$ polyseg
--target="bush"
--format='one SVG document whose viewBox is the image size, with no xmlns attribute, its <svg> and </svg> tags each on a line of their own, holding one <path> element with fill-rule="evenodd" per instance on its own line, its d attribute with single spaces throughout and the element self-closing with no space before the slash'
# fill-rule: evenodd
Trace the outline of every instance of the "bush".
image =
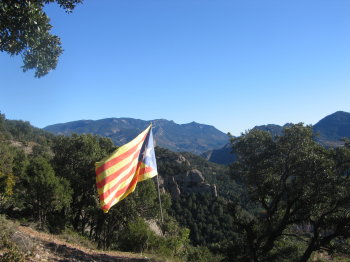
<svg viewBox="0 0 350 262">
<path fill-rule="evenodd" d="M 0 262 L 25 262 L 25 255 L 18 249 L 17 245 L 13 242 L 8 240 L 7 237 L 4 236 L 1 240 L 0 246 L 2 246 L 7 251 L 1 256 L 0 257 Z"/>
<path fill-rule="evenodd" d="M 14 242 L 10 240 L 10 236 L 13 236 L 16 232 L 18 225 L 9 220 L 6 219 L 4 215 L 0 215 L 0 249 L 4 249 L 5 250 L 4 254 L 0 257 L 0 262 L 23 262 L 25 261 L 25 257 L 23 253 L 19 250 L 18 246 Z"/>
<path fill-rule="evenodd" d="M 0 215 L 0 238 L 7 237 L 12 235 L 16 232 L 18 225 L 15 223 L 7 219 L 6 218 L 4 215 Z"/>
<path fill-rule="evenodd" d="M 126 229 L 121 237 L 121 241 L 120 246 L 123 250 L 127 251 L 138 252 L 142 252 L 149 249 L 156 241 L 157 237 L 154 232 L 150 230 L 148 225 L 142 218 L 138 218 L 134 221 L 129 223 Z"/>
</svg>

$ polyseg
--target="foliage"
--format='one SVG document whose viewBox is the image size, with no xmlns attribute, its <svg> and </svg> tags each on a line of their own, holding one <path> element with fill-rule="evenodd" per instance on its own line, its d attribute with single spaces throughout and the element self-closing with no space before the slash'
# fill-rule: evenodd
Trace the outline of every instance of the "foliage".
<svg viewBox="0 0 350 262">
<path fill-rule="evenodd" d="M 90 221 L 92 209 L 95 209 L 98 205 L 97 195 L 95 187 L 95 173 L 94 164 L 112 151 L 114 147 L 112 143 L 109 139 L 88 135 L 74 135 L 70 137 L 57 136 L 54 140 L 52 149 L 54 154 L 52 162 L 57 175 L 68 180 L 73 190 L 71 210 L 73 228 L 84 234 Z"/>
<path fill-rule="evenodd" d="M 184 195 L 173 201 L 172 210 L 173 215 L 180 224 L 190 229 L 190 239 L 194 245 L 208 245 L 220 242 L 226 239 L 232 239 L 234 227 L 233 221 L 233 217 L 227 209 L 227 202 L 222 198 L 216 198 L 209 194 L 192 194 L 190 195 Z"/>
<path fill-rule="evenodd" d="M 187 173 L 185 172 L 191 169 L 190 164 L 185 161 L 181 162 L 181 163 L 178 161 L 179 157 L 179 153 L 175 153 L 169 150 L 163 148 L 157 147 L 154 149 L 156 150 L 157 164 L 159 174 L 163 176 L 173 176 L 178 174 Z"/>
<path fill-rule="evenodd" d="M 0 170 L 0 203 L 4 203 L 13 193 L 13 188 L 15 184 L 15 178 L 12 173 L 8 174 L 3 174 Z"/>
<path fill-rule="evenodd" d="M 198 246 L 200 247 L 192 247 L 188 248 L 188 252 L 187 259 L 186 261 L 191 262 L 204 262 L 208 261 L 213 262 L 217 262 L 221 261 L 223 257 L 220 255 L 213 255 L 207 247 L 203 246 Z"/>
<path fill-rule="evenodd" d="M 180 153 L 190 162 L 192 168 L 195 168 L 201 171 L 207 182 L 212 185 L 216 185 L 217 189 L 218 195 L 224 198 L 229 200 L 235 198 L 241 194 L 243 189 L 233 180 L 231 179 L 230 175 L 230 171 L 228 166 L 218 164 L 207 161 L 201 157 L 188 152 L 184 152 Z"/>
<path fill-rule="evenodd" d="M 39 220 L 41 227 L 48 222 L 49 214 L 56 213 L 56 214 L 68 208 L 71 202 L 71 197 L 72 191 L 68 181 L 64 178 L 55 176 L 54 170 L 53 169 L 47 160 L 42 157 L 36 157 L 31 160 L 27 170 L 26 185 L 26 191 L 27 203 L 29 204 L 35 218 Z"/>
<path fill-rule="evenodd" d="M 109 139 L 88 135 L 73 135 L 69 137 L 57 137 L 53 138 L 35 130 L 29 123 L 21 121 L 15 122 L 6 120 L 4 116 L 0 122 L 0 134 L 4 134 L 4 141 L 0 143 L 1 154 L 0 163 L 1 170 L 13 176 L 15 183 L 7 187 L 12 190 L 13 194 L 8 196 L 9 202 L 2 211 L 12 216 L 35 223 L 55 233 L 62 233 L 62 237 L 69 240 L 90 245 L 88 239 L 92 240 L 99 247 L 105 249 L 121 249 L 131 251 L 143 251 L 176 261 L 196 260 L 208 257 L 209 261 L 216 261 L 207 249 L 190 246 L 189 229 L 179 227 L 178 222 L 169 216 L 169 210 L 172 205 L 170 195 L 166 193 L 161 194 L 165 222 L 159 225 L 164 235 L 158 235 L 153 232 L 145 221 L 159 219 L 160 213 L 155 182 L 151 179 L 139 183 L 133 193 L 112 208 L 107 214 L 103 213 L 99 207 L 95 183 L 94 163 L 112 152 L 116 148 Z M 19 139 L 26 145 L 33 145 L 31 152 L 22 147 L 13 147 Z"/>
<path fill-rule="evenodd" d="M 96 241 L 101 248 L 116 248 L 120 242 L 120 239 L 123 238 L 123 231 L 125 231 L 128 226 L 140 217 L 147 219 L 155 218 L 159 213 L 155 186 L 152 180 L 145 180 L 138 184 L 135 191 L 126 198 L 116 205 L 106 214 L 99 209 L 95 208 L 95 215 L 91 219 L 91 228 L 94 230 L 91 233 L 92 238 Z"/>
<path fill-rule="evenodd" d="M 96 249 L 97 247 L 97 245 L 92 241 L 88 239 L 88 237 L 80 235 L 79 233 L 75 231 L 70 228 L 66 228 L 59 234 L 59 238 L 64 240 L 70 243 L 81 246 L 87 248 L 92 249 Z"/>
<path fill-rule="evenodd" d="M 14 141 L 12 140 L 23 142 L 23 143 L 34 142 L 38 145 L 45 146 L 49 146 L 51 141 L 54 136 L 50 133 L 38 128 L 33 127 L 28 121 L 16 120 L 10 120 L 6 119 L 5 115 L 0 113 L 0 141 Z"/>
<path fill-rule="evenodd" d="M 24 72 L 30 69 L 35 69 L 35 77 L 41 77 L 47 74 L 50 70 L 55 69 L 59 56 L 63 51 L 59 37 L 50 33 L 52 28 L 49 18 L 43 10 L 45 4 L 56 2 L 69 13 L 79 3 L 83 0 L 28 0 L 24 1 L 18 0 L 0 0 L 0 51 L 9 53 L 11 56 L 20 54 L 23 58 L 24 65 L 22 67 Z"/>
<path fill-rule="evenodd" d="M 325 149 L 314 141 L 312 127 L 298 124 L 284 128 L 283 136 L 275 137 L 268 133 L 260 130 L 253 130 L 238 138 L 232 140 L 233 147 L 238 156 L 238 161 L 231 166 L 233 177 L 243 185 L 246 191 L 246 202 L 244 206 L 240 205 L 238 201 L 232 207 L 237 234 L 228 250 L 227 260 L 242 261 L 295 261 L 304 262 L 308 260 L 314 251 L 322 249 L 332 252 L 341 251 L 339 245 L 343 247 L 347 246 L 345 239 L 350 236 L 350 218 L 349 213 L 350 193 L 348 189 L 350 185 L 350 148 Z"/>
<path fill-rule="evenodd" d="M 5 208 L 6 205 L 9 205 L 12 200 L 12 197 L 14 193 L 15 186 L 19 179 L 23 174 L 27 163 L 27 159 L 22 150 L 17 148 L 12 147 L 9 143 L 5 142 L 0 142 L 0 208 Z"/>
<path fill-rule="evenodd" d="M 15 223 L 7 219 L 6 218 L 4 215 L 0 215 L 0 237 L 1 239 L 5 237 L 7 237 L 14 234 L 16 232 L 18 225 Z"/>
<path fill-rule="evenodd" d="M 14 243 L 10 241 L 6 238 L 4 236 L 4 238 L 0 240 L 1 246 L 3 246 L 6 250 L 6 252 L 2 255 L 0 257 L 0 262 L 24 262 L 26 261 L 25 256 L 17 247 Z"/>
<path fill-rule="evenodd" d="M 124 250 L 135 252 L 141 252 L 141 253 L 150 248 L 150 246 L 154 246 L 154 242 L 156 241 L 156 236 L 154 232 L 150 230 L 148 224 L 141 218 L 137 218 L 137 219 L 128 223 L 127 227 L 123 233 L 120 243 L 120 247 Z"/>
<path fill-rule="evenodd" d="M 48 229 L 54 233 L 63 233 L 64 237 L 75 242 L 88 243 L 87 239 L 92 240 L 99 248 L 108 249 L 121 249 L 129 251 L 142 251 L 176 261 L 218 261 L 219 257 L 215 256 L 205 247 L 195 247 L 190 244 L 190 239 L 193 235 L 189 229 L 181 227 L 176 220 L 169 215 L 172 206 L 170 194 L 165 193 L 161 194 L 165 223 L 159 224 L 163 235 L 158 235 L 150 229 L 146 221 L 160 219 L 160 213 L 155 181 L 151 179 L 138 183 L 135 192 L 113 207 L 107 214 L 103 213 L 99 207 L 96 189 L 94 163 L 112 152 L 115 148 L 111 140 L 91 135 L 78 135 L 74 134 L 68 137 L 59 136 L 53 137 L 31 126 L 28 122 L 6 120 L 5 116 L 0 114 L 0 133 L 2 141 L 0 145 L 0 168 L 4 174 L 9 174 L 15 180 L 12 184 L 1 183 L 2 188 L 8 187 L 8 201 L 0 211 L 12 216 L 34 224 L 38 222 L 42 228 Z M 176 162 L 180 154 L 157 148 L 159 169 L 166 177 L 195 168 L 201 168 L 205 176 L 213 176 L 213 182 L 221 174 L 227 177 L 227 171 L 225 167 L 213 164 L 207 164 L 200 159 L 192 156 L 195 160 L 191 160 L 191 164 Z M 226 202 L 221 199 L 209 199 L 198 197 L 198 201 L 192 198 L 193 203 L 200 206 L 197 210 L 199 215 L 208 214 L 209 219 L 201 219 L 204 228 L 206 223 L 210 224 L 217 218 L 212 213 L 225 214 Z M 203 230 L 203 238 L 210 239 L 209 233 Z M 187 208 L 186 198 L 182 198 L 182 205 Z M 204 209 L 209 202 L 210 209 Z M 191 226 L 196 223 L 191 220 Z"/>
<path fill-rule="evenodd" d="M 16 231 L 18 225 L 7 219 L 2 215 L 0 215 L 0 250 L 5 250 L 4 254 L 0 255 L 0 262 L 23 262 L 25 261 L 25 257 L 21 251 L 20 251 L 15 243 L 9 239 Z"/>
</svg>

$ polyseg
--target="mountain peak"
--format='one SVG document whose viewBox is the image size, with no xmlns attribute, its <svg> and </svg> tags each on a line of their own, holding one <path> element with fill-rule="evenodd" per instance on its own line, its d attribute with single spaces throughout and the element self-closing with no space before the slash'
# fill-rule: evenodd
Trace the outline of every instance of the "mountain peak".
<svg viewBox="0 0 350 262">
<path fill-rule="evenodd" d="M 185 151 L 200 154 L 206 151 L 222 147 L 229 141 L 228 136 L 224 133 L 216 129 L 215 127 L 194 122 L 186 124 L 178 124 L 171 120 L 162 119 L 150 120 L 147 121 L 138 119 L 128 118 L 107 118 L 107 119 L 84 121 L 76 121 L 63 124 L 52 125 L 44 128 L 46 130 L 56 134 L 70 135 L 72 133 L 87 133 L 96 134 L 111 138 L 116 145 L 122 145 L 135 138 L 140 131 L 144 129 L 152 122 L 154 127 L 153 132 L 155 140 L 157 146 L 163 147 L 175 151 Z"/>
<path fill-rule="evenodd" d="M 345 137 L 350 138 L 350 113 L 342 111 L 338 111 L 334 113 L 327 116 L 322 119 L 316 124 L 314 126 L 314 131 L 318 136 L 318 140 L 322 143 L 329 146 L 338 146 L 342 144 L 341 139 Z"/>
</svg>

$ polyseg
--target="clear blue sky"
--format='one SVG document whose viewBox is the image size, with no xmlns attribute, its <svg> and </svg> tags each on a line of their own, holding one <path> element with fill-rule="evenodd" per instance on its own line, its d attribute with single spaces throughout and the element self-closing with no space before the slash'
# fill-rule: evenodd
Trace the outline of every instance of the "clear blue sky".
<svg viewBox="0 0 350 262">
<path fill-rule="evenodd" d="M 303 122 L 312 125 L 325 116 L 339 110 L 350 112 L 350 0 L 342 0 L 186 0 L 86 0 L 69 15 L 55 5 L 48 6 L 46 10 L 54 27 L 53 32 L 60 36 L 65 50 L 59 61 L 57 69 L 43 78 L 36 79 L 33 72 L 23 73 L 20 68 L 22 62 L 20 57 L 11 57 L 5 53 L 0 53 L 0 110 L 9 119 L 19 119 L 30 121 L 34 126 L 43 127 L 52 124 L 84 119 L 100 119 L 110 117 L 129 117 L 147 120 L 163 118 L 180 123 L 196 122 L 213 125 L 219 129 L 237 135 L 257 125 L 266 124 L 283 124 L 287 122 Z"/>
</svg>

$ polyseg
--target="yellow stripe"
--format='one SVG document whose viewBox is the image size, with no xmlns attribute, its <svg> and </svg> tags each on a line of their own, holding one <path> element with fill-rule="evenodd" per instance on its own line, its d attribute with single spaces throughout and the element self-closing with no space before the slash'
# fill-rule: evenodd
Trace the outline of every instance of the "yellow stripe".
<svg viewBox="0 0 350 262">
<path fill-rule="evenodd" d="M 153 171 L 146 173 L 138 177 L 138 181 L 140 182 L 154 177 L 155 176 L 159 174 L 154 170 Z"/>
<path fill-rule="evenodd" d="M 142 146 L 142 143 L 140 143 L 135 152 L 135 153 L 126 158 L 108 169 L 99 174 L 96 178 L 96 181 L 97 183 L 101 181 L 110 175 L 111 175 L 116 172 L 124 166 L 131 162 L 134 157 L 138 158 L 138 155 L 135 156 L 135 154 L 138 154 Z"/>
<path fill-rule="evenodd" d="M 108 197 L 103 200 L 106 204 L 110 202 L 112 198 L 114 198 L 116 193 L 122 189 L 123 188 L 129 185 L 134 177 L 135 177 L 135 174 L 134 174 L 131 176 L 126 180 L 119 185 Z"/>
<path fill-rule="evenodd" d="M 137 183 L 135 183 L 135 185 L 128 190 L 120 197 L 119 201 L 123 200 L 125 198 L 130 194 L 135 191 Z"/>
<path fill-rule="evenodd" d="M 138 162 L 138 158 L 136 158 L 132 163 L 128 169 L 127 169 L 123 172 L 117 177 L 113 180 L 109 182 L 109 183 L 105 185 L 101 188 L 98 188 L 98 192 L 100 196 L 103 192 L 104 192 L 110 189 L 126 176 L 131 170 L 137 166 Z M 130 176 L 133 177 L 133 175 Z"/>
<path fill-rule="evenodd" d="M 150 124 L 147 128 L 134 139 L 128 143 L 120 147 L 116 150 L 109 156 L 108 156 L 100 161 L 95 163 L 96 168 L 98 168 L 103 165 L 103 164 L 120 155 L 126 152 L 131 148 L 135 146 L 136 144 L 140 143 L 150 129 L 151 127 L 151 125 Z"/>
<path fill-rule="evenodd" d="M 137 181 L 134 186 L 127 190 L 125 193 L 118 197 L 114 199 L 111 205 L 110 204 L 110 208 L 115 204 L 120 201 L 126 197 L 135 190 L 137 183 Z M 101 207 L 108 204 L 112 198 L 112 196 L 110 199 L 102 201 L 101 203 Z M 129 185 L 131 181 L 127 182 L 129 183 L 123 183 L 123 186 L 118 189 L 118 191 L 126 186 L 128 186 Z M 116 192 L 115 191 L 113 195 L 115 195 Z M 131 180 L 134 178 L 133 176 Z"/>
<path fill-rule="evenodd" d="M 157 175 L 157 172 L 153 171 L 150 172 L 145 174 L 141 176 L 139 176 L 138 181 L 134 186 L 129 189 L 122 195 L 117 198 L 114 199 L 110 206 L 110 208 L 117 203 L 125 198 L 130 194 L 135 191 L 137 183 L 144 180 L 151 178 Z M 107 204 L 108 204 L 108 201 L 103 201 L 105 202 L 101 203 L 101 207 L 102 207 Z M 109 211 L 107 210 L 102 210 L 106 213 Z M 140 181 L 140 178 L 144 178 L 142 179 Z M 119 191 L 121 189 L 120 187 Z"/>
</svg>

